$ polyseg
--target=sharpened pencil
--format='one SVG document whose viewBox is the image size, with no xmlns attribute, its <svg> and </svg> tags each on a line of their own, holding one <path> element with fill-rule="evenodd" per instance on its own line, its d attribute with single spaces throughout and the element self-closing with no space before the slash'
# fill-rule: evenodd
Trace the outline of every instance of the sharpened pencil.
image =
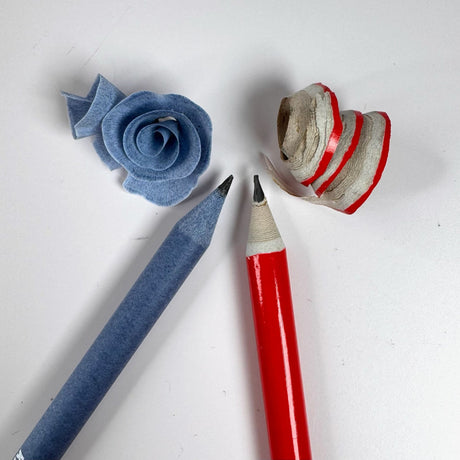
<svg viewBox="0 0 460 460">
<path fill-rule="evenodd" d="M 285 247 L 264 195 L 257 176 L 254 176 L 254 193 L 247 246 L 246 258 L 253 310 L 253 314 L 267 426 L 272 460 L 312 460 L 311 454 L 298 349 L 286 253 Z"/>
<path fill-rule="evenodd" d="M 157 320 L 190 273 L 209 245 L 222 207 L 233 178 L 231 175 L 200 203 L 177 222 L 140 276 L 87 352 L 37 424 L 13 460 L 57 460 L 61 458 Z"/>
</svg>

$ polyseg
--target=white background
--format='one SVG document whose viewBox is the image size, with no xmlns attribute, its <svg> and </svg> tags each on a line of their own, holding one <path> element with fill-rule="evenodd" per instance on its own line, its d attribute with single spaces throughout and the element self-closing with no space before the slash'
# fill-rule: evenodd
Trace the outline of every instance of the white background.
<svg viewBox="0 0 460 460">
<path fill-rule="evenodd" d="M 269 456 L 244 256 L 253 174 L 258 172 L 288 251 L 313 455 L 315 460 L 458 460 L 460 456 L 460 408 L 459 209 L 460 42 L 458 1 L 233 1 L 39 1 L 2 0 L 0 7 L 0 198 L 1 202 L 0 457 L 7 460 L 12 457 L 177 219 L 231 172 L 236 176 L 210 248 L 66 454 L 65 460 L 132 459 L 268 460 Z M 190 199 L 175 208 L 161 208 L 123 190 L 121 172 L 111 172 L 99 161 L 89 139 L 76 141 L 71 138 L 62 90 L 85 95 L 99 72 L 127 94 L 139 90 L 184 94 L 202 106 L 211 116 L 214 126 L 212 162 Z M 280 191 L 264 170 L 258 152 L 277 158 L 276 119 L 280 98 L 319 80 L 335 91 L 342 109 L 386 110 L 392 119 L 393 132 L 388 163 L 380 184 L 356 215 L 348 216 L 303 202 Z"/>
</svg>

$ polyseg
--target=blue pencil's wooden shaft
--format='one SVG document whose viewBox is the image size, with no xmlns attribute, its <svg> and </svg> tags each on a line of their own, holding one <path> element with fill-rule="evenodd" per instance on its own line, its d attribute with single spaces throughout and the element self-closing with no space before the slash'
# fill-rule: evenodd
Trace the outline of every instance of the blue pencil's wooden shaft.
<svg viewBox="0 0 460 460">
<path fill-rule="evenodd" d="M 76 368 L 24 443 L 15 460 L 56 460 L 60 459 L 97 406 L 198 261 L 209 245 L 226 194 L 221 187 L 212 193 L 177 223 Z"/>
</svg>

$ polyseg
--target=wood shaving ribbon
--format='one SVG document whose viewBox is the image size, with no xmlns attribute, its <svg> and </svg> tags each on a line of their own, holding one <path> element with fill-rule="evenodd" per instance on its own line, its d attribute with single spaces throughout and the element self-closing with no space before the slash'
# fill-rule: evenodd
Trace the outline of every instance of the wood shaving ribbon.
<svg viewBox="0 0 460 460">
<path fill-rule="evenodd" d="M 278 140 L 281 153 L 281 158 L 296 181 L 305 186 L 312 186 L 315 196 L 301 196 L 279 173 L 267 157 L 264 158 L 275 181 L 287 192 L 312 203 L 325 205 L 351 215 L 363 204 L 379 181 L 386 163 L 389 147 L 391 124 L 388 115 L 384 112 L 371 112 L 364 114 L 355 110 L 340 111 L 335 94 L 327 87 L 319 82 L 282 99 L 278 115 Z"/>
</svg>

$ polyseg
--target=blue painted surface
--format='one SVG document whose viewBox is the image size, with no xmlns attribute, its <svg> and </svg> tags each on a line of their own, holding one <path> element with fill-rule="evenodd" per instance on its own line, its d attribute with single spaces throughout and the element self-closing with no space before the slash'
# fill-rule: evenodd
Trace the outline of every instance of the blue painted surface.
<svg viewBox="0 0 460 460">
<path fill-rule="evenodd" d="M 220 186 L 180 220 L 176 224 L 97 338 L 73 372 L 21 448 L 20 453 L 25 460 L 56 460 L 60 459 L 111 386 L 196 264 L 209 245 L 227 192 Z"/>
</svg>

